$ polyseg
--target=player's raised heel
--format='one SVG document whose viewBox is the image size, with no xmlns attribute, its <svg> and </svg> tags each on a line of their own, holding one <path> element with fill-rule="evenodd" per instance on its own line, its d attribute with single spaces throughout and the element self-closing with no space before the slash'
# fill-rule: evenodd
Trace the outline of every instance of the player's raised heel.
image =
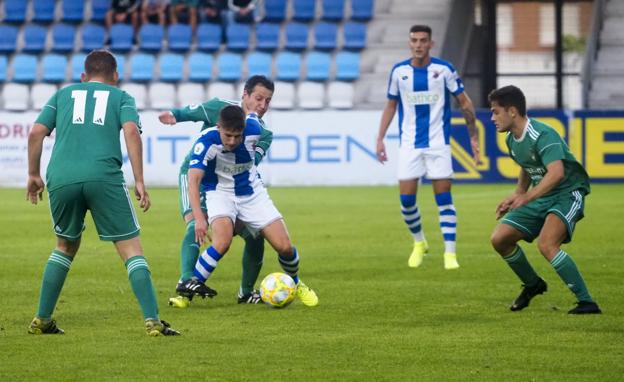
<svg viewBox="0 0 624 382">
<path fill-rule="evenodd" d="M 183 296 L 177 296 L 175 297 L 169 298 L 168 302 L 169 306 L 176 308 L 184 309 L 189 307 L 190 305 L 191 300 L 189 297 Z"/>
<path fill-rule="evenodd" d="M 539 278 L 537 283 L 533 286 L 527 286 L 523 285 L 523 289 L 521 293 L 512 304 L 509 309 L 513 311 L 518 311 L 523 309 L 528 306 L 532 298 L 547 291 L 547 283 L 541 278 Z"/>
<path fill-rule="evenodd" d="M 159 336 L 177 336 L 181 335 L 179 331 L 171 328 L 169 323 L 163 320 L 159 320 L 147 319 L 145 323 L 147 334 L 154 337 Z"/>
<path fill-rule="evenodd" d="M 428 245 L 425 239 L 424 241 L 418 241 L 414 242 L 413 250 L 408 260 L 408 267 L 416 268 L 420 266 L 422 262 L 424 257 L 428 250 Z"/>
<path fill-rule="evenodd" d="M 57 327 L 55 320 L 51 319 L 46 320 L 35 317 L 29 326 L 28 333 L 33 334 L 64 334 L 64 330 Z"/>
<path fill-rule="evenodd" d="M 296 294 L 303 304 L 311 307 L 316 306 L 320 303 L 318 297 L 314 291 L 306 285 L 300 280 L 297 286 L 297 290 Z"/>
<path fill-rule="evenodd" d="M 457 261 L 456 253 L 446 252 L 444 254 L 444 268 L 447 270 L 451 270 L 456 269 L 460 267 Z"/>
</svg>

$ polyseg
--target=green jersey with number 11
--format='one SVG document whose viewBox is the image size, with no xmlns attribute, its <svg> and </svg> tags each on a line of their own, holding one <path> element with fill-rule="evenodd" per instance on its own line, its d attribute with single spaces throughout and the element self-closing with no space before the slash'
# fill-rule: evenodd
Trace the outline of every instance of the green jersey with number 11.
<svg viewBox="0 0 624 382">
<path fill-rule="evenodd" d="M 36 121 L 45 126 L 51 131 L 56 129 L 55 142 L 47 169 L 46 182 L 50 191 L 68 184 L 90 181 L 99 181 L 123 183 L 124 179 L 121 167 L 123 162 L 120 139 L 120 130 L 125 122 L 135 122 L 140 130 L 140 121 L 133 97 L 116 87 L 98 82 L 84 82 L 62 88 L 53 95 L 44 107 Z"/>
</svg>

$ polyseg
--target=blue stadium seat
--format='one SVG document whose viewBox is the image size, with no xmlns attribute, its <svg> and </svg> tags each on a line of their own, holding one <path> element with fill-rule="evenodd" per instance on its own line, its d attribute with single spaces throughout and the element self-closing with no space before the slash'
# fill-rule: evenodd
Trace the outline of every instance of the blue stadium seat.
<svg viewBox="0 0 624 382">
<path fill-rule="evenodd" d="M 91 8 L 92 12 L 91 17 L 91 21 L 94 22 L 103 23 L 105 20 L 105 16 L 111 5 L 111 0 L 91 0 Z"/>
<path fill-rule="evenodd" d="M 32 55 L 22 54 L 16 54 L 13 58 L 12 64 L 13 72 L 13 81 L 23 83 L 31 83 L 37 80 L 37 60 L 36 56 Z"/>
<path fill-rule="evenodd" d="M 77 53 L 72 56 L 70 63 L 71 65 L 71 76 L 70 80 L 73 82 L 79 82 L 81 79 L 81 75 L 84 71 L 84 64 L 86 57 L 86 53 Z"/>
<path fill-rule="evenodd" d="M 192 30 L 190 25 L 186 24 L 178 24 L 169 25 L 168 32 L 168 48 L 171 50 L 180 51 L 184 52 L 189 50 L 191 46 L 192 38 Z"/>
<path fill-rule="evenodd" d="M 286 38 L 285 49 L 293 50 L 298 51 L 305 50 L 307 47 L 308 33 L 309 29 L 307 24 L 300 23 L 296 22 L 292 22 L 287 24 L 285 28 Z"/>
<path fill-rule="evenodd" d="M 62 0 L 62 21 L 74 23 L 81 23 L 84 19 L 84 1 L 70 0 Z"/>
<path fill-rule="evenodd" d="M 293 20 L 303 22 L 309 22 L 315 18 L 315 8 L 316 0 L 294 0 L 293 7 Z"/>
<path fill-rule="evenodd" d="M 281 22 L 285 20 L 286 16 L 286 10 L 287 0 L 265 0 L 264 3 L 265 14 L 263 20 L 263 21 L 268 22 Z"/>
<path fill-rule="evenodd" d="M 3 22 L 8 23 L 24 23 L 26 19 L 26 14 L 28 2 L 24 0 L 4 0 L 4 17 Z"/>
<path fill-rule="evenodd" d="M 344 0 L 322 0 L 322 19 L 329 21 L 337 21 L 335 22 L 341 21 L 344 17 Z"/>
<path fill-rule="evenodd" d="M 318 50 L 332 50 L 336 48 L 337 25 L 333 23 L 321 22 L 315 25 L 314 33 L 315 35 L 315 41 L 314 48 Z"/>
<path fill-rule="evenodd" d="M 160 54 L 159 61 L 160 81 L 167 82 L 177 82 L 182 81 L 183 77 L 184 58 L 181 54 L 168 53 Z"/>
<path fill-rule="evenodd" d="M 268 53 L 255 51 L 248 55 L 246 60 L 247 62 L 248 76 L 257 75 L 263 75 L 268 78 L 272 78 L 272 56 Z"/>
<path fill-rule="evenodd" d="M 75 35 L 76 31 L 75 27 L 67 24 L 56 24 L 52 29 L 53 42 L 52 51 L 64 53 L 71 52 L 74 48 Z"/>
<path fill-rule="evenodd" d="M 222 39 L 222 30 L 220 25 L 211 23 L 200 23 L 197 29 L 197 49 L 204 51 L 210 51 L 210 52 L 218 50 L 220 47 Z"/>
<path fill-rule="evenodd" d="M 343 81 L 353 81 L 359 79 L 359 73 L 360 57 L 358 53 L 342 51 L 336 54 L 336 80 Z"/>
<path fill-rule="evenodd" d="M 280 28 L 279 24 L 269 23 L 264 22 L 257 24 L 256 29 L 256 49 L 271 51 L 273 51 L 279 48 L 279 38 Z"/>
<path fill-rule="evenodd" d="M 22 51 L 30 53 L 40 53 L 45 50 L 47 30 L 45 27 L 33 24 L 29 24 L 24 27 L 24 45 Z"/>
<path fill-rule="evenodd" d="M 361 50 L 365 48 L 366 44 L 366 40 L 367 28 L 365 24 L 357 22 L 348 22 L 344 24 L 344 43 L 343 48 L 350 50 Z"/>
<path fill-rule="evenodd" d="M 56 83 L 60 83 L 65 81 L 66 77 L 65 73 L 67 65 L 67 60 L 64 55 L 54 54 L 45 54 L 42 59 L 42 80 L 46 82 Z"/>
<path fill-rule="evenodd" d="M 368 21 L 372 19 L 374 11 L 374 0 L 351 0 L 351 19 L 358 21 Z"/>
<path fill-rule="evenodd" d="M 140 49 L 154 52 L 162 50 L 162 43 L 164 36 L 164 29 L 162 25 L 158 24 L 145 24 L 141 26 L 139 33 L 139 45 Z"/>
<path fill-rule="evenodd" d="M 189 75 L 189 81 L 198 82 L 202 82 L 209 81 L 212 77 L 212 72 L 213 60 L 212 55 L 204 53 L 199 52 L 195 52 L 190 55 L 188 59 Z"/>
<path fill-rule="evenodd" d="M 155 59 L 152 54 L 136 53 L 130 59 L 130 80 L 137 82 L 146 82 L 152 80 L 153 76 L 155 63 Z"/>
<path fill-rule="evenodd" d="M 7 77 L 7 69 L 8 67 L 7 56 L 1 55 L 0 56 L 0 82 L 5 82 Z"/>
<path fill-rule="evenodd" d="M 50 23 L 54 21 L 55 5 L 55 0 L 37 0 L 32 2 L 33 6 L 33 14 L 32 21 L 39 23 Z"/>
<path fill-rule="evenodd" d="M 306 79 L 312 81 L 326 81 L 329 79 L 329 75 L 331 63 L 331 58 L 329 53 L 319 52 L 310 52 L 306 58 Z"/>
<path fill-rule="evenodd" d="M 122 54 L 115 54 L 115 56 L 117 63 L 117 70 L 119 78 L 120 81 L 124 80 L 125 76 L 125 61 L 126 63 L 125 56 Z"/>
<path fill-rule="evenodd" d="M 301 55 L 297 53 L 284 51 L 279 53 L 276 58 L 276 79 L 279 81 L 296 81 L 300 79 L 301 63 Z"/>
<path fill-rule="evenodd" d="M 18 34 L 18 30 L 15 26 L 1 25 L 0 23 L 0 53 L 13 53 L 16 49 L 16 43 Z"/>
<path fill-rule="evenodd" d="M 218 79 L 222 81 L 237 81 L 241 79 L 242 58 L 240 54 L 232 53 L 225 52 L 225 53 L 220 54 L 217 60 L 218 72 Z"/>
<path fill-rule="evenodd" d="M 238 23 L 229 23 L 226 29 L 227 44 L 226 45 L 229 50 L 239 51 L 243 51 L 247 49 L 249 45 L 250 33 L 250 25 L 246 24 Z"/>
<path fill-rule="evenodd" d="M 104 46 L 106 38 L 106 34 L 105 29 L 101 26 L 93 24 L 87 24 L 82 27 L 81 34 L 81 41 L 82 39 L 81 48 L 82 50 L 88 52 L 96 49 L 100 49 Z M 113 29 L 111 27 L 111 35 Z"/>
<path fill-rule="evenodd" d="M 133 45 L 133 30 L 132 26 L 126 24 L 118 23 L 111 26 L 109 33 L 110 33 L 110 39 L 111 43 L 110 46 L 111 50 L 121 52 L 126 52 L 132 49 Z"/>
</svg>

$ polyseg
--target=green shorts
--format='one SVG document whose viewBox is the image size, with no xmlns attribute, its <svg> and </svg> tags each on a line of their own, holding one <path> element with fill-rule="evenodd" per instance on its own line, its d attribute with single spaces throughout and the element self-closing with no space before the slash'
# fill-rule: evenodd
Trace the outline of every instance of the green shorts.
<svg viewBox="0 0 624 382">
<path fill-rule="evenodd" d="M 178 189 L 179 193 L 179 205 L 180 211 L 182 218 L 193 211 L 192 210 L 188 194 L 188 176 L 187 172 L 182 171 L 179 175 L 179 185 Z M 203 211 L 206 212 L 205 196 L 204 192 L 200 192 L 200 204 Z"/>
<path fill-rule="evenodd" d="M 509 212 L 501 219 L 501 223 L 509 225 L 515 228 L 524 234 L 526 241 L 531 242 L 539 235 L 548 214 L 554 214 L 560 218 L 566 226 L 568 234 L 563 243 L 571 241 L 576 223 L 584 217 L 584 199 L 585 195 L 584 191 L 578 190 L 565 193 L 561 193 L 546 197 L 540 198 L 524 206 Z"/>
<path fill-rule="evenodd" d="M 85 228 L 84 222 L 86 211 L 90 209 L 100 239 L 106 241 L 118 241 L 130 239 L 140 234 L 140 228 L 136 215 L 127 187 L 123 184 L 100 182 L 84 182 L 64 186 L 49 192 L 50 207 L 52 216 L 53 228 L 57 236 L 73 241 L 79 240 Z"/>
</svg>

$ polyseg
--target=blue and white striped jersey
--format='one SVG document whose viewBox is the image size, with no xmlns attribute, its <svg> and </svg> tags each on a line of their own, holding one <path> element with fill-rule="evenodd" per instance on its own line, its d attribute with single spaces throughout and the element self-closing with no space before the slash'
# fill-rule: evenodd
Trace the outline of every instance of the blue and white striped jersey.
<svg viewBox="0 0 624 382">
<path fill-rule="evenodd" d="M 409 59 L 396 64 L 391 71 L 388 88 L 387 98 L 398 101 L 398 115 L 400 142 L 401 147 L 425 148 L 449 145 L 451 122 L 451 103 L 450 94 L 456 96 L 464 92 L 464 86 L 454 67 L 448 62 L 432 57 L 430 63 L 425 67 L 415 67 L 411 65 Z"/>
<path fill-rule="evenodd" d="M 197 168 L 205 171 L 201 185 L 203 191 L 219 190 L 233 193 L 237 196 L 252 195 L 256 188 L 263 185 L 258 176 L 256 166 L 254 165 L 255 147 L 260 137 L 261 131 L 261 124 L 257 116 L 252 113 L 246 117 L 246 126 L 243 133 L 243 142 L 232 151 L 226 151 L 223 146 L 218 129 L 216 127 L 205 129 L 194 145 L 190 160 L 190 168 Z"/>
</svg>

